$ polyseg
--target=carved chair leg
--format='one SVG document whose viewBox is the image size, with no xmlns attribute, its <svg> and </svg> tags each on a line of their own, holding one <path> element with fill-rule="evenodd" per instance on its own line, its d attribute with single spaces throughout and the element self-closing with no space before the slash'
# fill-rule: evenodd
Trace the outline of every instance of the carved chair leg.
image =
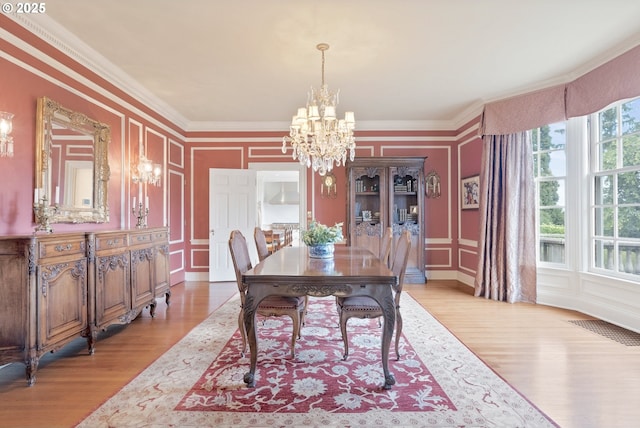
<svg viewBox="0 0 640 428">
<path fill-rule="evenodd" d="M 399 345 L 400 338 L 402 334 L 403 322 L 402 317 L 398 308 L 396 311 L 396 330 L 395 335 L 396 333 L 395 344 L 397 360 L 400 360 Z"/>
<path fill-rule="evenodd" d="M 296 312 L 291 316 L 293 328 L 291 344 L 291 358 L 295 360 L 295 347 L 296 341 L 300 334 L 300 323 L 301 321 L 299 312 Z"/>
<path fill-rule="evenodd" d="M 308 302 L 309 296 L 307 295 L 305 295 L 304 307 L 302 313 L 301 321 L 301 325 L 304 326 L 305 324 L 305 320 L 307 313 Z"/>
<path fill-rule="evenodd" d="M 305 324 L 306 306 L 300 311 L 299 316 L 300 314 L 299 331 L 298 338 L 299 340 L 302 336 L 302 328 Z"/>
<path fill-rule="evenodd" d="M 341 332 L 344 344 L 344 349 L 343 360 L 346 360 L 348 356 L 349 352 L 348 340 L 347 331 L 347 324 L 348 318 L 343 311 L 341 311 L 340 318 L 340 324 Z"/>
<path fill-rule="evenodd" d="M 244 357 L 245 355 L 246 348 L 247 344 L 247 334 L 245 329 L 244 320 L 244 314 L 243 310 L 241 310 L 238 317 L 238 324 L 242 339 L 242 343 L 241 356 Z"/>
</svg>

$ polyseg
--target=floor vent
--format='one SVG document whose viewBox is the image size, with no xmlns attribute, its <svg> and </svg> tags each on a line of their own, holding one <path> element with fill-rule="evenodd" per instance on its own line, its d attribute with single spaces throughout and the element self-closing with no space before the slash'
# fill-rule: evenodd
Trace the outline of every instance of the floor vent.
<svg viewBox="0 0 640 428">
<path fill-rule="evenodd" d="M 640 346 L 640 334 L 626 329 L 602 320 L 570 320 L 569 322 L 589 330 L 593 332 L 627 346 Z"/>
</svg>

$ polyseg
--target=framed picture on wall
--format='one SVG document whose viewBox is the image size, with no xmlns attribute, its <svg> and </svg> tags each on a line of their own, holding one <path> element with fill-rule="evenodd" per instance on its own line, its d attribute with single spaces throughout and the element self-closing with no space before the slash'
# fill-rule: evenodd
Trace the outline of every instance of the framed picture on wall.
<svg viewBox="0 0 640 428">
<path fill-rule="evenodd" d="M 479 175 L 469 177 L 461 179 L 461 209 L 475 209 L 479 208 Z"/>
</svg>

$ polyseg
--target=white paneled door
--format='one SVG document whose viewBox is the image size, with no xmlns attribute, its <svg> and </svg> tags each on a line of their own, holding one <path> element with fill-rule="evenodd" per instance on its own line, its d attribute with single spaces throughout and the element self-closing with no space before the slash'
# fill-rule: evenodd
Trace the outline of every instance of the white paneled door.
<svg viewBox="0 0 640 428">
<path fill-rule="evenodd" d="M 210 172 L 209 193 L 209 227 L 210 231 L 209 244 L 209 282 L 232 281 L 236 280 L 228 245 L 228 241 L 232 230 L 240 230 L 246 238 L 250 255 L 252 260 L 257 260 L 256 250 L 253 238 L 253 231 L 256 224 L 256 170 L 217 169 L 211 168 Z"/>
</svg>

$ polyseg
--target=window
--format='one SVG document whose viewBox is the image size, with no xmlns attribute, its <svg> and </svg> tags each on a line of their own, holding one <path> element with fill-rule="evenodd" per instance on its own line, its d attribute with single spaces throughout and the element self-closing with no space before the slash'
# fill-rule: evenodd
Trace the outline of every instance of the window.
<svg viewBox="0 0 640 428">
<path fill-rule="evenodd" d="M 591 239 L 591 256 L 590 263 L 593 270 L 618 276 L 631 276 L 636 280 L 640 274 L 640 99 L 619 103 L 592 116 L 591 121 L 590 171 L 592 178 L 593 193 L 590 216 L 592 220 Z"/>
<path fill-rule="evenodd" d="M 534 175 L 536 186 L 537 226 L 539 245 L 538 261 L 556 264 L 565 264 L 565 248 L 566 200 L 565 196 L 567 163 L 566 158 L 566 123 L 562 122 L 541 127 L 532 130 L 532 139 L 534 162 Z"/>
</svg>

